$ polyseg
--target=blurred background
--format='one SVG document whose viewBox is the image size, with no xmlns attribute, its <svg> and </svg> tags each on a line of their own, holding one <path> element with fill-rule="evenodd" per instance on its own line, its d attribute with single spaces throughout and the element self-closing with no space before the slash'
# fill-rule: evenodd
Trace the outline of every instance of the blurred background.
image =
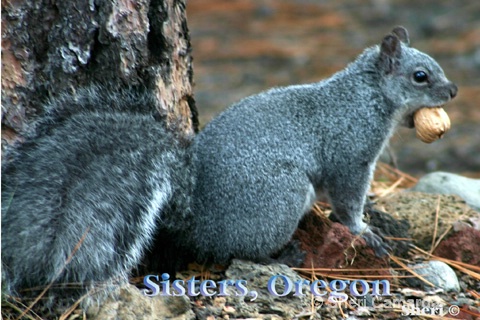
<svg viewBox="0 0 480 320">
<path fill-rule="evenodd" d="M 415 131 L 401 128 L 390 142 L 391 149 L 397 160 L 399 169 L 415 176 L 438 170 L 460 173 L 480 179 L 480 0 L 449 1 L 445 0 L 339 0 L 335 1 L 319 0 L 190 0 L 187 4 L 188 21 L 193 49 L 194 64 L 195 94 L 202 127 L 226 107 L 244 97 L 275 86 L 316 82 L 343 68 L 368 46 L 376 44 L 397 25 L 404 25 L 409 31 L 412 46 L 433 56 L 443 68 L 448 78 L 459 86 L 459 93 L 456 99 L 444 107 L 452 121 L 452 128 L 443 139 L 427 145 L 415 138 Z"/>
</svg>

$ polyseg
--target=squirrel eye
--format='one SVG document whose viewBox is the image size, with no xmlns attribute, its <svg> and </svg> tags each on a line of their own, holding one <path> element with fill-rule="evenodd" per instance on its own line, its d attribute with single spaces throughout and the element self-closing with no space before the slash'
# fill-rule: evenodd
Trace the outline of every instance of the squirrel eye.
<svg viewBox="0 0 480 320">
<path fill-rule="evenodd" d="M 426 73 L 427 72 L 421 71 L 416 71 L 413 75 L 414 80 L 418 83 L 422 83 L 427 81 L 428 77 Z"/>
</svg>

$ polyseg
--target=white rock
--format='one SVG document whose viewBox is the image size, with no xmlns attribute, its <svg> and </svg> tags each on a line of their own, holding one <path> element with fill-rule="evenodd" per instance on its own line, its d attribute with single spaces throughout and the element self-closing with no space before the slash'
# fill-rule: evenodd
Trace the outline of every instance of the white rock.
<svg viewBox="0 0 480 320">
<path fill-rule="evenodd" d="M 438 171 L 438 172 L 429 173 L 421 178 L 418 182 L 416 186 L 412 188 L 412 191 L 416 191 L 428 193 L 443 194 L 452 194 L 457 195 L 466 201 L 467 204 L 475 210 L 480 211 L 480 179 L 474 179 L 461 176 L 456 174 Z"/>
<path fill-rule="evenodd" d="M 442 289 L 446 291 L 460 291 L 460 286 L 456 275 L 452 268 L 449 267 L 446 263 L 436 260 L 432 260 L 427 262 L 414 265 L 409 265 L 415 272 L 437 287 Z M 416 278 L 413 278 L 409 280 L 414 286 L 420 285 L 426 290 L 433 289 L 421 280 Z"/>
</svg>

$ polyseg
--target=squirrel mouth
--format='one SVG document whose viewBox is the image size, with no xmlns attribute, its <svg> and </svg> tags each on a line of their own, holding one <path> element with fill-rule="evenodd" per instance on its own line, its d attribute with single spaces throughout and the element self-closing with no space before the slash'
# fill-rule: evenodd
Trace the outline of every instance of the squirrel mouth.
<svg viewBox="0 0 480 320">
<path fill-rule="evenodd" d="M 413 128 L 415 127 L 415 123 L 414 118 L 415 113 L 421 109 L 428 108 L 441 108 L 445 105 L 436 105 L 434 106 L 422 106 L 410 112 L 403 118 L 402 125 L 408 128 Z"/>
<path fill-rule="evenodd" d="M 409 112 L 404 118 L 402 122 L 402 125 L 408 128 L 414 128 L 414 112 Z"/>
</svg>

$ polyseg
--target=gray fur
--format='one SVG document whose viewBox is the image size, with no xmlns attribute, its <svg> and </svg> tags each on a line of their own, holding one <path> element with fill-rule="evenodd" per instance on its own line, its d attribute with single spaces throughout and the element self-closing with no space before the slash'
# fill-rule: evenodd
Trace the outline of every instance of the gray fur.
<svg viewBox="0 0 480 320">
<path fill-rule="evenodd" d="M 138 265 L 146 249 L 151 245 L 153 236 L 159 226 L 174 231 L 177 227 L 177 222 L 190 213 L 190 197 L 193 179 L 190 169 L 190 155 L 185 144 L 168 132 L 155 109 L 156 101 L 152 95 L 129 89 L 112 92 L 105 87 L 82 89 L 72 95 L 63 95 L 47 104 L 45 115 L 34 124 L 25 141 L 16 151 L 2 173 L 2 262 L 7 282 L 13 291 L 34 286 L 44 286 L 54 281 L 59 284 L 78 283 L 86 285 L 91 282 L 125 281 L 131 269 Z M 71 261 L 61 273 L 64 263 L 89 227 L 83 242 Z"/>
<path fill-rule="evenodd" d="M 399 122 L 413 127 L 412 114 L 419 108 L 443 105 L 456 95 L 457 87 L 447 80 L 442 69 L 430 56 L 408 46 L 408 33 L 401 26 L 384 38 L 381 44 L 367 49 L 345 69 L 318 83 L 277 88 L 243 99 L 226 110 L 210 123 L 196 138 L 193 146 L 197 176 L 197 181 L 193 199 L 195 214 L 189 240 L 201 259 L 225 262 L 233 257 L 260 260 L 278 251 L 289 241 L 299 221 L 311 206 L 313 189 L 326 191 L 334 210 L 333 219 L 343 223 L 355 234 L 361 234 L 380 256 L 386 254 L 386 244 L 362 221 L 365 198 L 377 159 Z M 428 83 L 415 83 L 413 73 L 420 70 L 425 71 L 429 78 Z"/>
<path fill-rule="evenodd" d="M 107 88 L 83 89 L 72 95 L 62 95 L 48 104 L 45 113 L 26 135 L 26 140 L 15 152 L 2 171 L 2 263 L 4 276 L 12 290 L 47 284 L 55 280 L 60 285 L 70 282 L 83 283 L 125 280 L 130 270 L 138 265 L 146 249 L 151 249 L 149 259 L 158 264 L 159 260 L 178 260 L 193 252 L 199 259 L 226 262 L 233 257 L 261 260 L 281 249 L 289 240 L 302 216 L 312 206 L 317 190 L 326 191 L 334 208 L 333 218 L 348 226 L 355 234 L 362 234 L 379 255 L 386 254 L 384 242 L 362 220 L 365 197 L 377 158 L 399 123 L 413 127 L 413 112 L 419 108 L 443 105 L 456 95 L 456 86 L 447 80 L 438 64 L 427 55 L 409 47 L 408 32 L 397 27 L 380 45 L 368 49 L 344 70 L 321 82 L 273 89 L 244 99 L 221 114 L 201 132 L 189 150 L 188 143 L 168 132 L 155 109 L 156 101 L 152 95 L 131 90 L 112 91 Z M 60 273 L 68 257 L 87 230 L 86 238 L 64 271 Z M 428 74 L 429 82 L 415 83 L 413 73 L 420 70 Z M 191 165 L 190 152 L 195 156 Z"/>
</svg>

